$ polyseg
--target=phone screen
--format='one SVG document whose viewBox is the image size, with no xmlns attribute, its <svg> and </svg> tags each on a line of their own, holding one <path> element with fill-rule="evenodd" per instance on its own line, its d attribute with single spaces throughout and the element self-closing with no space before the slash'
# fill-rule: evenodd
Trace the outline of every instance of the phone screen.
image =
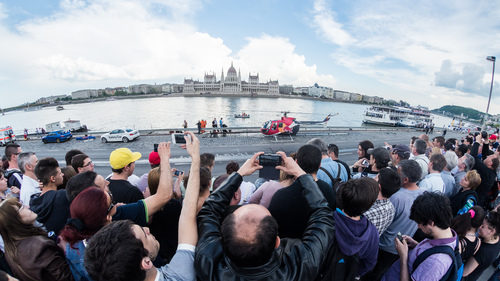
<svg viewBox="0 0 500 281">
<path fill-rule="evenodd" d="M 265 154 L 259 156 L 259 164 L 264 167 L 263 168 L 259 170 L 259 177 L 272 180 L 277 180 L 279 179 L 280 171 L 274 167 L 281 165 L 281 161 L 282 159 L 280 155 L 274 154 Z"/>
<path fill-rule="evenodd" d="M 185 144 L 186 142 L 186 141 L 184 137 L 186 135 L 182 134 L 172 134 L 172 142 L 178 144 Z"/>
<path fill-rule="evenodd" d="M 154 144 L 154 150 L 152 151 L 157 152 L 158 152 L 158 144 Z"/>
</svg>

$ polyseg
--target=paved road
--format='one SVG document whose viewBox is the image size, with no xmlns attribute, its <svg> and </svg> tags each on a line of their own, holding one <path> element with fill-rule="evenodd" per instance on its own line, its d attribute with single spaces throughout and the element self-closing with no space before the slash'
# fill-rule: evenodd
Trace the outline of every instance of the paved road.
<svg viewBox="0 0 500 281">
<path fill-rule="evenodd" d="M 378 146 L 383 145 L 385 141 L 394 144 L 408 144 L 411 137 L 422 134 L 414 130 L 402 129 L 397 131 L 342 131 L 328 135 L 320 134 L 295 136 L 292 142 L 289 137 L 279 138 L 277 143 L 272 137 L 266 137 L 259 134 L 239 135 L 230 135 L 226 137 L 211 138 L 207 135 L 201 135 L 201 153 L 208 152 L 216 155 L 216 165 L 213 172 L 215 176 L 225 173 L 225 166 L 231 159 L 241 164 L 254 153 L 260 151 L 271 153 L 282 150 L 288 154 L 295 151 L 313 137 L 322 138 L 325 142 L 338 144 L 340 151 L 340 159 L 351 165 L 357 158 L 357 145 L 360 141 L 368 139 Z M 115 148 L 127 147 L 134 151 L 142 152 L 142 158 L 136 162 L 136 174 L 141 175 L 149 170 L 148 154 L 152 151 L 154 143 L 171 140 L 169 135 L 157 135 L 153 136 L 142 136 L 138 139 L 129 143 L 102 143 L 98 140 L 94 141 L 77 141 L 73 139 L 65 143 L 43 144 L 40 140 L 18 141 L 24 151 L 35 151 L 39 158 L 52 156 L 57 159 L 64 166 L 64 154 L 71 149 L 79 149 L 89 155 L 95 164 L 96 172 L 105 176 L 112 172 L 108 164 L 109 155 Z M 185 171 L 189 170 L 189 159 L 187 153 L 179 147 L 174 145 L 172 149 L 172 167 Z M 454 137 L 461 138 L 463 135 L 449 131 L 446 137 Z M 258 175 L 254 175 L 247 180 L 255 180 Z M 440 135 L 439 131 L 430 137 Z"/>
</svg>

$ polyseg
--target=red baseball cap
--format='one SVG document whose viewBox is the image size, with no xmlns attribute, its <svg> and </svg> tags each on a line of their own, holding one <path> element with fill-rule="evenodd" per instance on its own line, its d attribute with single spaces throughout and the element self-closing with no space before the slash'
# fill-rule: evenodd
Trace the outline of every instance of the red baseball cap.
<svg viewBox="0 0 500 281">
<path fill-rule="evenodd" d="M 160 157 L 158 153 L 153 151 L 149 155 L 149 161 L 151 165 L 159 165 L 160 163 Z"/>
<path fill-rule="evenodd" d="M 489 138 L 489 140 L 496 140 L 497 138 L 497 136 L 493 134 L 491 134 Z"/>
</svg>

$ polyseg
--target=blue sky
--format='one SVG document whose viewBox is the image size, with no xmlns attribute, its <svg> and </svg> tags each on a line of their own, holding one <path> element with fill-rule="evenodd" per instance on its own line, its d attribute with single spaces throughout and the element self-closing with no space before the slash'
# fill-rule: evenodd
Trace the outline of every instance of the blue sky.
<svg viewBox="0 0 500 281">
<path fill-rule="evenodd" d="M 249 72 L 260 74 L 261 80 L 278 79 L 280 83 L 307 86 L 316 83 L 337 89 L 398 100 L 403 99 L 414 105 L 420 104 L 433 108 L 448 104 L 466 106 L 485 111 L 490 84 L 492 63 L 486 60 L 486 56 L 497 56 L 500 49 L 500 4 L 496 1 L 351 1 L 313 0 L 304 1 L 258 0 L 251 1 L 207 0 L 120 0 L 0 1 L 0 87 L 1 107 L 17 105 L 45 96 L 71 93 L 76 90 L 123 86 L 141 83 L 182 83 L 184 77 L 202 79 L 205 72 L 214 71 L 219 79 L 222 67 L 226 71 L 232 61 L 245 80 Z M 495 82 L 490 113 L 500 113 L 500 83 Z"/>
</svg>

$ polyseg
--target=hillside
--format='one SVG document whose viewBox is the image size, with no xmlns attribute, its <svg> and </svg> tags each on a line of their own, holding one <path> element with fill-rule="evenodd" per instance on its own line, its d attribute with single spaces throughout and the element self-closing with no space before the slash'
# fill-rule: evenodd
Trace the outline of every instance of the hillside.
<svg viewBox="0 0 500 281">
<path fill-rule="evenodd" d="M 466 118 L 470 119 L 474 119 L 478 120 L 481 119 L 484 114 L 484 113 L 474 109 L 470 108 L 452 105 L 445 105 L 447 106 L 443 106 L 440 108 L 432 110 L 432 112 L 442 114 L 444 110 L 447 114 L 448 115 L 459 115 L 463 114 Z"/>
</svg>

